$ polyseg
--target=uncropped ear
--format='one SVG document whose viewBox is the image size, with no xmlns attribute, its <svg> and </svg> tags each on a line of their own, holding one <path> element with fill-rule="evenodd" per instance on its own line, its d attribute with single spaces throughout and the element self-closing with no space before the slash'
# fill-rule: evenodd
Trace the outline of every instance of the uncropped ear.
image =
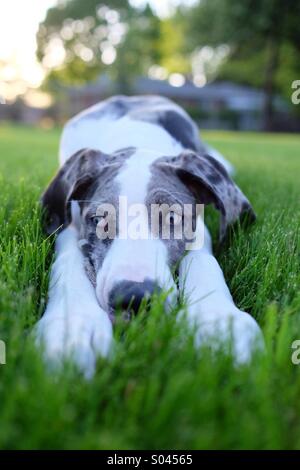
<svg viewBox="0 0 300 470">
<path fill-rule="evenodd" d="M 256 218 L 255 214 L 248 200 L 236 184 L 231 179 L 223 165 L 209 155 L 200 155 L 191 151 L 187 151 L 176 157 L 167 157 L 162 164 L 171 165 L 180 179 L 185 183 L 194 194 L 198 203 L 208 204 L 212 203 L 221 213 L 220 226 L 220 240 L 224 240 L 228 226 L 239 220 L 241 221 L 253 222 Z"/>
<path fill-rule="evenodd" d="M 66 226 L 70 221 L 70 210 L 68 202 L 71 200 L 79 200 L 83 198 L 97 176 L 101 168 L 104 155 L 99 151 L 88 149 L 82 149 L 70 157 L 51 182 L 40 200 L 45 211 L 45 227 L 48 234 L 52 233 L 61 227 Z"/>
</svg>

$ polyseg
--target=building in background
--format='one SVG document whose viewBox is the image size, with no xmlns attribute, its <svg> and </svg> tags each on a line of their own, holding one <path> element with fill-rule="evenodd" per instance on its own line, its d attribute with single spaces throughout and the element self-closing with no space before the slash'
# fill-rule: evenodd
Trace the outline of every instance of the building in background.
<svg viewBox="0 0 300 470">
<path fill-rule="evenodd" d="M 187 81 L 180 86 L 171 85 L 167 80 L 156 80 L 145 77 L 138 77 L 132 85 L 132 94 L 155 94 L 165 96 L 175 101 L 186 109 L 198 124 L 200 128 L 252 131 L 258 131 L 263 129 L 262 115 L 264 100 L 264 94 L 262 90 L 229 82 L 214 82 L 201 87 L 194 86 L 193 82 Z M 67 87 L 59 86 L 56 90 L 57 99 L 53 105 L 46 109 L 31 108 L 19 101 L 12 105 L 0 105 L 0 119 L 6 119 L 24 122 L 31 124 L 37 124 L 41 121 L 46 122 L 63 123 L 73 115 L 107 97 L 119 93 L 115 85 L 106 75 L 102 75 L 99 79 L 81 86 Z M 274 99 L 275 130 L 295 132 L 300 131 L 300 120 L 292 115 L 288 104 L 278 96 Z"/>
</svg>

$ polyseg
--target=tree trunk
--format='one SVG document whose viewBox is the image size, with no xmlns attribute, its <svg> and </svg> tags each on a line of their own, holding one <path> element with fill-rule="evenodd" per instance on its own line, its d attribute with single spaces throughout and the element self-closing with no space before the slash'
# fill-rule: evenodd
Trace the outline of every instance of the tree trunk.
<svg viewBox="0 0 300 470">
<path fill-rule="evenodd" d="M 274 37 L 270 37 L 267 44 L 267 61 L 265 73 L 264 91 L 265 93 L 264 105 L 263 114 L 263 124 L 264 130 L 269 131 L 274 130 L 274 106 L 273 106 L 275 86 L 275 78 L 279 63 L 279 59 L 280 45 L 278 40 Z"/>
</svg>

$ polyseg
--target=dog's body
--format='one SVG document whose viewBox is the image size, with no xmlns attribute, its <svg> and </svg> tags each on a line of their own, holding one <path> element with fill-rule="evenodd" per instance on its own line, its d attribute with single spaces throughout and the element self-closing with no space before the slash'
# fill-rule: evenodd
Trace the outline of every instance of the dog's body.
<svg viewBox="0 0 300 470">
<path fill-rule="evenodd" d="M 47 356 L 55 358 L 72 354 L 77 364 L 90 376 L 93 372 L 97 354 L 107 355 L 112 343 L 112 326 L 109 316 L 116 308 L 117 300 L 121 298 L 121 306 L 126 310 L 133 300 L 136 311 L 143 297 L 161 288 L 169 292 L 166 308 L 176 300 L 178 291 L 171 269 L 178 266 L 179 278 L 179 290 L 183 291 L 188 300 L 187 317 L 191 324 L 196 326 L 196 343 L 200 344 L 217 335 L 222 342 L 232 336 L 235 356 L 238 362 L 248 361 L 257 339 L 261 341 L 259 328 L 253 318 L 238 309 L 234 304 L 220 268 L 212 253 L 210 236 L 201 216 L 196 218 L 197 231 L 204 233 L 204 241 L 200 249 L 191 249 L 185 254 L 184 240 L 164 239 L 157 237 L 123 239 L 118 231 L 111 240 L 99 240 L 95 235 L 95 225 L 108 228 L 108 214 L 100 216 L 96 209 L 101 204 L 111 204 L 121 212 L 120 197 L 125 197 L 129 205 L 143 204 L 147 208 L 155 203 L 182 206 L 198 202 L 215 205 L 221 214 L 220 237 L 224 237 L 227 226 L 245 214 L 254 215 L 249 202 L 229 177 L 232 167 L 221 155 L 201 142 L 197 126 L 182 109 L 169 100 L 159 97 L 113 97 L 96 105 L 75 117 L 66 125 L 61 139 L 60 154 L 61 169 L 43 196 L 43 203 L 49 215 L 48 231 L 52 232 L 63 226 L 56 243 L 56 260 L 52 268 L 50 293 L 48 307 L 38 326 L 38 338 L 44 342 Z M 173 226 L 178 214 L 173 210 L 168 212 L 168 224 Z"/>
<path fill-rule="evenodd" d="M 60 155 L 60 162 L 62 166 L 69 157 L 82 148 L 98 149 L 109 154 L 124 148 L 134 147 L 138 149 L 148 149 L 163 155 L 177 155 L 185 149 L 189 149 L 198 152 L 214 153 L 213 156 L 223 164 L 229 173 L 234 169 L 219 153 L 205 145 L 200 141 L 198 128 L 194 122 L 183 109 L 168 99 L 157 96 L 140 96 L 134 97 L 116 96 L 89 108 L 73 118 L 65 127 L 61 140 Z"/>
</svg>

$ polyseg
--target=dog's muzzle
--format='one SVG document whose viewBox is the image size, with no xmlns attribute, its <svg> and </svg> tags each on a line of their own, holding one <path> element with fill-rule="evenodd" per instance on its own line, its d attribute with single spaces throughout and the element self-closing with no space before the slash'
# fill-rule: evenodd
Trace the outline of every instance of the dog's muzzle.
<svg viewBox="0 0 300 470">
<path fill-rule="evenodd" d="M 157 294 L 162 290 L 156 282 L 146 278 L 143 282 L 121 281 L 115 286 L 110 294 L 109 299 L 109 305 L 113 311 L 119 310 L 129 312 L 137 313 L 143 300 L 146 299 L 146 303 L 145 305 L 149 308 L 150 299 L 153 294 Z"/>
</svg>

